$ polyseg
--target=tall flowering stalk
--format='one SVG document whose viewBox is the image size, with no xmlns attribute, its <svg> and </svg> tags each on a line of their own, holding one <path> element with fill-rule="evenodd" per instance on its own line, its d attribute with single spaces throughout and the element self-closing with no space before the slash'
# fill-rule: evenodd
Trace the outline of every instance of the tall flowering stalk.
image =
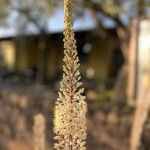
<svg viewBox="0 0 150 150">
<path fill-rule="evenodd" d="M 33 129 L 34 133 L 33 136 L 34 134 L 34 143 L 33 147 L 34 145 L 34 150 L 45 150 L 45 119 L 43 115 L 41 114 L 37 114 L 34 118 L 34 125 Z"/>
<path fill-rule="evenodd" d="M 85 91 L 83 90 L 85 89 L 81 88 L 82 83 L 80 81 L 81 78 L 79 70 L 79 60 L 77 54 L 76 46 L 76 42 L 72 24 L 73 16 L 72 0 L 64 0 L 64 55 L 63 78 L 61 82 L 60 83 L 60 88 L 59 97 L 56 102 L 54 116 L 54 131 L 56 135 L 54 139 L 57 141 L 54 146 L 55 149 L 60 150 L 85 150 L 86 130 L 87 129 L 86 124 L 86 118 L 87 106 L 85 101 L 85 97 L 81 94 Z"/>
</svg>

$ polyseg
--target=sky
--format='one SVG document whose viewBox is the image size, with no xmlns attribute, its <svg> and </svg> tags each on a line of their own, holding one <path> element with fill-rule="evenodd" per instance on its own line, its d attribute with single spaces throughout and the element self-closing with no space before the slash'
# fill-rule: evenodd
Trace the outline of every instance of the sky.
<svg viewBox="0 0 150 150">
<path fill-rule="evenodd" d="M 20 31 L 19 31 L 18 27 L 19 23 L 23 23 L 23 18 L 20 18 L 19 13 L 15 11 L 11 11 L 6 20 L 6 25 L 4 26 L 0 26 L 0 37 L 7 37 L 14 36 L 18 35 Z M 64 12 L 63 7 L 59 7 L 55 10 L 54 14 L 49 17 L 48 17 L 46 21 L 43 20 L 43 21 L 46 25 L 45 24 L 46 30 L 50 33 L 55 33 L 62 32 L 63 30 L 64 23 L 63 22 L 63 18 Z M 75 30 L 75 31 L 88 30 L 94 29 L 96 25 L 94 20 L 89 11 L 86 9 L 83 14 L 82 16 L 78 17 L 74 20 L 74 24 L 73 26 Z M 27 34 L 38 34 L 38 30 L 34 24 L 28 22 L 26 25 L 26 27 L 24 29 L 24 33 Z M 18 22 L 18 18 L 19 16 L 19 21 L 21 22 Z M 42 20 L 41 21 L 42 23 Z"/>
</svg>

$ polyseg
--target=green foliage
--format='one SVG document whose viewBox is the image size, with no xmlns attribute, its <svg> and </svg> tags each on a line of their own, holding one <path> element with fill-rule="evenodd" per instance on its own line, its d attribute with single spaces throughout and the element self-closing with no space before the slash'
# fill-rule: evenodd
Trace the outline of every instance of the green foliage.
<svg viewBox="0 0 150 150">
<path fill-rule="evenodd" d="M 7 13 L 6 6 L 7 8 L 8 2 L 7 0 L 6 0 L 0 0 L 0 22 L 3 20 Z"/>
</svg>

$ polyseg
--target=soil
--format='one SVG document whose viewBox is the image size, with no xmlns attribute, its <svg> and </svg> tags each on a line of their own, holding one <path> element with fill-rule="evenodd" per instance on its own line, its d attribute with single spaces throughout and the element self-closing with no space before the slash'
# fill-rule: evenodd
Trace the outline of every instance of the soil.
<svg viewBox="0 0 150 150">
<path fill-rule="evenodd" d="M 0 150 L 33 150 L 33 137 L 32 133 L 33 127 L 33 119 L 35 115 L 40 112 L 45 116 L 47 124 L 46 125 L 46 129 L 47 149 L 52 149 L 54 141 L 53 140 L 53 123 L 52 125 L 54 103 L 57 96 L 57 91 L 49 87 L 34 86 L 30 85 L 31 86 L 1 86 L 0 89 L 0 146 Z M 89 102 L 88 123 L 88 131 L 87 146 L 87 150 L 129 150 L 129 145 L 130 133 L 133 117 L 133 110 L 124 106 L 120 107 L 120 105 L 114 105 L 109 104 L 109 107 L 105 104 L 97 107 L 95 102 Z M 150 121 L 147 119 L 141 141 L 141 150 L 150 150 Z"/>
</svg>

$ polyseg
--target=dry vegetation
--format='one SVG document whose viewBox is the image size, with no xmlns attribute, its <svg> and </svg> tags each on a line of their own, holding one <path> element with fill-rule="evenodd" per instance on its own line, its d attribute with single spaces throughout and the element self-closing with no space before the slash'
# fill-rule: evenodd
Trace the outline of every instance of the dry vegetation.
<svg viewBox="0 0 150 150">
<path fill-rule="evenodd" d="M 84 89 L 80 86 L 82 85 L 81 80 L 79 69 L 80 64 L 79 63 L 79 59 L 77 55 L 76 42 L 74 33 L 73 28 L 73 7 L 72 0 L 65 0 L 64 3 L 64 55 L 63 78 L 61 82 L 60 83 L 60 88 L 59 97 L 56 102 L 55 110 L 54 115 L 54 131 L 56 135 L 54 138 L 57 142 L 55 143 L 54 148 L 58 150 L 62 149 L 67 150 L 85 150 L 86 138 L 87 123 L 86 120 L 87 106 L 85 100 L 85 96 L 83 96 Z"/>
<path fill-rule="evenodd" d="M 0 150 L 44 150 L 53 149 L 53 144 L 55 149 L 60 150 L 60 149 L 67 150 L 83 150 L 87 149 L 92 150 L 97 150 L 101 149 L 106 150 L 137 150 L 139 147 L 143 150 L 150 150 L 150 145 L 148 141 L 150 138 L 149 134 L 150 132 L 149 123 L 145 121 L 148 117 L 149 101 L 142 102 L 141 99 L 149 99 L 149 93 L 145 96 L 140 97 L 140 100 L 138 104 L 133 118 L 134 110 L 123 104 L 117 102 L 115 103 L 110 102 L 106 104 L 98 105 L 98 103 L 94 101 L 88 101 L 89 105 L 89 110 L 86 121 L 87 106 L 84 95 L 83 97 L 84 90 L 81 86 L 81 78 L 79 70 L 79 61 L 76 49 L 76 42 L 72 22 L 73 18 L 72 9 L 72 0 L 64 0 L 64 7 L 65 12 L 64 21 L 65 25 L 64 34 L 64 55 L 63 78 L 60 84 L 59 97 L 55 102 L 57 90 L 52 89 L 40 86 L 6 86 L 1 85 L 0 102 Z M 93 97 L 89 90 L 89 93 L 85 93 L 89 97 Z M 133 124 L 132 131 L 131 130 L 132 122 Z M 53 117 L 54 119 L 54 126 L 53 123 Z M 88 137 L 86 136 L 88 131 Z M 129 137 L 131 132 L 131 138 Z M 87 145 L 86 142 L 86 137 L 87 139 Z"/>
<path fill-rule="evenodd" d="M 30 85 L 25 87 L 13 86 L 13 88 L 1 87 L 0 89 L 1 93 L 0 102 L 0 111 L 5 112 L 5 114 L 0 112 L 0 150 L 7 150 L 7 146 L 9 149 L 8 150 L 22 150 L 26 149 L 29 150 L 33 150 L 32 146 L 33 142 L 33 134 L 34 116 L 39 112 L 43 114 L 46 119 L 46 142 L 48 149 L 52 149 L 54 143 L 53 138 L 53 123 L 52 125 L 53 117 L 54 100 L 57 96 L 56 92 L 50 88 L 45 87 L 39 88 Z M 88 100 L 89 107 L 88 120 L 88 129 L 87 150 L 99 150 L 100 148 L 104 150 L 128 150 L 129 146 L 130 134 L 134 111 L 128 108 L 121 106 L 117 104 L 113 105 L 109 102 L 104 103 L 97 107 L 96 101 L 92 100 L 92 101 Z M 150 147 L 149 143 L 150 135 L 149 121 L 148 119 L 144 126 L 144 131 L 141 138 L 142 150 L 149 149 Z M 22 149 L 18 148 L 21 147 Z"/>
</svg>

